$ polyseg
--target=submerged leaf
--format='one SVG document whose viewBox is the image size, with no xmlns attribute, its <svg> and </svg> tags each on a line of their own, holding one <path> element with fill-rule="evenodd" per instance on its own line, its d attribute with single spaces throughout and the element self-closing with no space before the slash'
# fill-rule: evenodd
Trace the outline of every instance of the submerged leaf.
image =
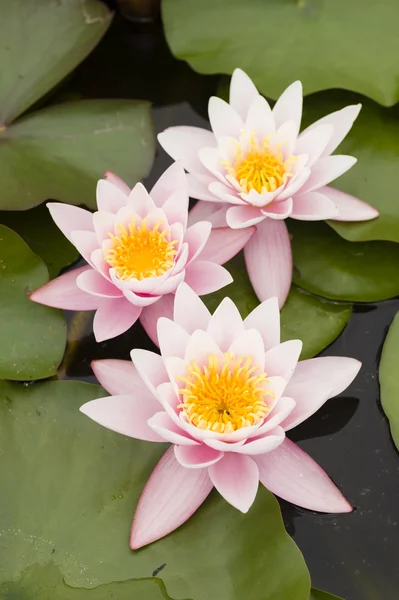
<svg viewBox="0 0 399 600">
<path fill-rule="evenodd" d="M 399 376 L 398 372 L 399 354 L 399 313 L 397 313 L 390 328 L 384 343 L 381 359 L 379 374 L 381 393 L 381 401 L 382 407 L 389 421 L 392 436 L 398 451 L 399 449 Z"/>
</svg>

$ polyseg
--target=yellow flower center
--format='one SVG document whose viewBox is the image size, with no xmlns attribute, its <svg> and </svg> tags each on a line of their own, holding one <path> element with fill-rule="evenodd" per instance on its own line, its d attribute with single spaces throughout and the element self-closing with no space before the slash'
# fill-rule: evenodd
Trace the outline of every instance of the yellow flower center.
<svg viewBox="0 0 399 600">
<path fill-rule="evenodd" d="M 124 280 L 134 278 L 140 280 L 150 277 L 156 277 L 162 275 L 173 266 L 176 251 L 177 240 L 169 241 L 168 236 L 169 232 L 168 228 L 160 229 L 164 222 L 160 221 L 151 229 L 147 228 L 145 217 L 137 228 L 134 218 L 127 228 L 122 225 L 118 226 L 119 237 L 109 233 L 113 246 L 103 252 L 105 260 L 115 271 L 119 278 Z"/>
<path fill-rule="evenodd" d="M 259 367 L 252 365 L 252 358 L 246 356 L 236 359 L 233 353 L 224 353 L 223 358 L 219 358 L 215 355 L 208 355 L 207 363 L 200 367 L 194 360 L 187 366 L 188 376 L 180 379 L 186 384 L 179 391 L 185 401 L 179 406 L 188 421 L 200 429 L 205 429 L 220 433 L 230 433 L 241 428 L 253 425 L 264 419 L 269 410 L 268 406 L 265 401 L 265 396 L 273 396 L 272 392 L 268 391 L 265 385 L 268 381 L 265 373 L 260 371 Z"/>
<path fill-rule="evenodd" d="M 270 136 L 263 138 L 260 145 L 253 134 L 250 141 L 250 148 L 245 154 L 240 146 L 237 142 L 237 151 L 232 162 L 224 162 L 228 174 L 234 178 L 240 185 L 244 194 L 253 189 L 260 193 L 272 192 L 285 183 L 292 174 L 289 170 L 289 165 L 297 159 L 293 155 L 285 161 L 281 149 L 282 143 L 275 149 L 271 148 L 269 142 Z"/>
</svg>

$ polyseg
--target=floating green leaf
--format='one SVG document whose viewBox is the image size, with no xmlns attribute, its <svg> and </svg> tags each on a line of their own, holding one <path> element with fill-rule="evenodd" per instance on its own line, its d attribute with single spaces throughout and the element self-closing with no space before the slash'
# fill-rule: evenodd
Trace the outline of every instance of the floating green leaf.
<svg viewBox="0 0 399 600">
<path fill-rule="evenodd" d="M 333 303 L 314 296 L 296 287 L 292 287 L 290 293 L 281 313 L 281 330 L 282 340 L 299 339 L 303 341 L 302 359 L 311 358 L 320 352 L 334 340 L 342 331 L 350 317 L 352 310 L 352 306 Z M 224 265 L 231 274 L 234 280 L 230 285 L 202 298 L 212 313 L 225 296 L 230 296 L 239 309 L 244 319 L 259 303 L 248 277 L 242 254 L 240 254 Z"/>
<path fill-rule="evenodd" d="M 363 0 L 324 2 L 309 0 L 286 1 L 274 0 L 164 0 L 162 6 L 167 39 L 174 54 L 179 58 L 187 60 L 194 69 L 202 73 L 231 73 L 238 66 L 247 71 L 264 95 L 276 99 L 285 87 L 297 79 L 302 80 L 306 93 L 332 88 L 350 89 L 368 96 L 385 105 L 391 105 L 399 100 L 399 68 L 395 57 L 399 54 L 399 39 L 397 35 L 397 25 L 399 17 L 399 5 L 396 0 L 384 0 L 384 11 L 376 4 L 369 4 L 366 11 Z"/>
<path fill-rule="evenodd" d="M 61 269 L 71 264 L 78 258 L 79 254 L 75 247 L 71 244 L 54 223 L 46 206 L 42 205 L 28 211 L 6 211 L 0 212 L 0 223 L 9 227 L 19 234 L 36 254 L 46 263 L 51 278 L 57 277 Z"/>
<path fill-rule="evenodd" d="M 322 222 L 301 222 L 291 220 L 289 224 L 294 261 L 294 282 L 310 292 L 332 299 L 337 300 L 368 302 L 383 300 L 399 295 L 399 245 L 388 242 L 374 242 L 352 243 L 343 239 Z"/>
<path fill-rule="evenodd" d="M 104 3 L 98 0 L 65 0 L 61 1 L 47 0 L 0 0 L 0 69 L 2 81 L 0 92 L 0 125 L 7 125 L 44 95 L 79 64 L 96 45 L 109 26 L 112 16 Z"/>
<path fill-rule="evenodd" d="M 152 576 L 155 571 L 164 581 L 169 595 L 177 599 L 217 600 L 308 600 L 310 591 L 309 576 L 301 554 L 285 531 L 277 500 L 262 487 L 249 515 L 244 515 L 229 505 L 215 492 L 188 522 L 171 535 L 137 552 L 129 551 L 128 541 L 131 522 L 137 500 L 150 473 L 165 448 L 164 444 L 135 441 L 100 427 L 79 412 L 79 405 L 103 394 L 101 387 L 73 381 L 58 381 L 23 386 L 5 382 L 0 383 L 0 469 L 2 485 L 0 500 L 0 582 L 10 582 L 32 565 L 44 568 L 50 561 L 60 570 L 68 585 L 91 588 L 111 582 Z"/>
<path fill-rule="evenodd" d="M 390 328 L 383 347 L 379 371 L 381 403 L 384 411 L 390 423 L 391 435 L 399 451 L 399 376 L 398 371 L 399 349 L 399 314 L 398 312 Z"/>
<path fill-rule="evenodd" d="M 66 340 L 66 326 L 64 316 L 60 311 L 40 305 L 30 301 L 28 294 L 48 281 L 48 271 L 41 259 L 33 253 L 23 240 L 13 231 L 4 226 L 0 226 L 0 379 L 27 380 L 46 378 L 55 374 L 63 356 Z"/>
<path fill-rule="evenodd" d="M 342 599 L 338 597 L 327 592 L 326 592 L 312 588 L 310 598 L 309 600 L 342 600 Z"/>
<path fill-rule="evenodd" d="M 87 100 L 61 104 L 28 115 L 0 133 L 0 177 L 2 181 L 2 193 L 0 199 L 0 209 L 19 210 L 30 208 L 49 198 L 75 204 L 84 204 L 95 208 L 95 184 L 107 169 L 114 171 L 131 186 L 146 175 L 152 166 L 155 144 L 151 120 L 151 109 L 148 103 L 129 100 Z"/>
</svg>

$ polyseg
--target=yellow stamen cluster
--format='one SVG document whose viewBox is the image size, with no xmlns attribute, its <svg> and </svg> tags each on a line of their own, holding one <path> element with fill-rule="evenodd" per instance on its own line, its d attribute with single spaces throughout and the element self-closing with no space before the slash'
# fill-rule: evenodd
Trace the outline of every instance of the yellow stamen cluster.
<svg viewBox="0 0 399 600">
<path fill-rule="evenodd" d="M 169 229 L 165 227 L 160 230 L 164 223 L 160 220 L 153 228 L 148 228 L 144 217 L 140 226 L 136 226 L 134 218 L 126 229 L 122 224 L 117 227 L 119 235 L 109 234 L 113 244 L 111 248 L 104 250 L 104 259 L 115 271 L 119 278 L 124 280 L 134 278 L 140 280 L 147 278 L 161 276 L 174 265 L 174 258 L 177 253 L 176 247 L 177 240 L 169 241 Z"/>
<path fill-rule="evenodd" d="M 183 396 L 184 402 L 178 406 L 188 421 L 200 429 L 205 429 L 220 433 L 230 433 L 241 428 L 253 425 L 264 419 L 269 411 L 268 406 L 265 401 L 265 396 L 273 396 L 272 392 L 268 391 L 266 385 L 268 381 L 266 374 L 256 366 L 252 366 L 252 358 L 245 356 L 236 359 L 233 353 L 225 353 L 221 358 L 214 355 L 208 355 L 207 363 L 200 367 L 194 360 L 187 366 L 188 376 L 180 379 L 186 384 L 179 392 Z"/>
<path fill-rule="evenodd" d="M 241 186 L 242 192 L 247 193 L 253 189 L 260 193 L 272 192 L 285 183 L 292 174 L 289 170 L 289 165 L 296 160 L 296 157 L 292 156 L 285 160 L 281 150 L 282 143 L 275 149 L 270 148 L 270 137 L 264 137 L 260 145 L 253 134 L 250 141 L 250 146 L 248 151 L 244 152 L 237 142 L 237 150 L 233 162 L 224 162 L 228 174 L 236 180 Z"/>
</svg>

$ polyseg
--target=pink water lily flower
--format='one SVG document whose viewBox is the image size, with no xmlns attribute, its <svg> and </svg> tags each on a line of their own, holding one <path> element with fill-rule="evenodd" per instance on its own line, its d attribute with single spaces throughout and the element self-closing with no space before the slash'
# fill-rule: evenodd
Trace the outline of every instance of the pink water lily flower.
<svg viewBox="0 0 399 600">
<path fill-rule="evenodd" d="M 333 513 L 350 512 L 352 508 L 326 474 L 314 460 L 286 437 L 286 432 L 305 420 L 333 396 L 340 393 L 353 381 L 361 366 L 358 360 L 340 357 L 326 357 L 298 362 L 302 344 L 298 339 L 280 343 L 279 311 L 277 297 L 263 302 L 243 321 L 233 301 L 226 297 L 212 316 L 201 300 L 190 287 L 183 283 L 177 290 L 174 308 L 174 321 L 162 317 L 157 324 L 161 355 L 138 349 L 131 351 L 132 361 L 106 360 L 93 362 L 93 369 L 101 384 L 113 395 L 91 401 L 81 407 L 82 412 L 98 423 L 121 434 L 142 440 L 171 443 L 147 482 L 137 507 L 131 533 L 131 548 L 137 549 L 166 535 L 184 523 L 204 501 L 214 486 L 231 505 L 246 513 L 256 498 L 259 481 L 278 496 L 308 509 Z"/>
<path fill-rule="evenodd" d="M 58 308 L 74 310 L 96 310 L 93 327 L 96 340 L 101 341 L 117 336 L 129 329 L 139 317 L 151 339 L 156 342 L 156 323 L 160 316 L 172 316 L 175 290 L 184 280 L 200 295 L 210 293 L 230 283 L 232 279 L 227 270 L 220 266 L 241 249 L 254 231 L 243 232 L 241 239 L 235 237 L 227 227 L 211 233 L 211 224 L 206 221 L 200 221 L 187 228 L 188 204 L 187 180 L 183 167 L 176 162 L 162 175 L 149 194 L 140 182 L 132 190 L 112 173 L 107 173 L 105 179 L 99 181 L 97 188 L 98 211 L 93 214 L 81 208 L 65 204 L 51 203 L 47 205 L 55 222 L 67 238 L 74 244 L 88 264 L 65 274 L 35 291 L 30 297 L 33 301 Z"/>
<path fill-rule="evenodd" d="M 348 106 L 317 121 L 299 134 L 302 112 L 302 87 L 299 81 L 289 86 L 277 101 L 272 111 L 265 98 L 260 95 L 250 78 L 240 68 L 233 72 L 230 88 L 230 104 L 215 96 L 209 100 L 209 117 L 212 131 L 194 127 L 179 126 L 168 128 L 158 136 L 159 142 L 173 159 L 180 160 L 188 172 L 190 196 L 206 202 L 206 207 L 201 202 L 192 210 L 191 223 L 200 218 L 210 219 L 214 227 L 227 225 L 236 230 L 256 225 L 257 231 L 244 248 L 248 273 L 255 291 L 261 301 L 276 295 L 282 307 L 289 290 L 292 276 L 292 261 L 290 241 L 284 219 L 315 220 L 333 219 L 344 221 L 372 220 L 380 213 L 365 202 L 327 185 L 354 165 L 357 160 L 351 156 L 331 155 L 349 131 L 360 110 L 361 105 Z"/>
</svg>

